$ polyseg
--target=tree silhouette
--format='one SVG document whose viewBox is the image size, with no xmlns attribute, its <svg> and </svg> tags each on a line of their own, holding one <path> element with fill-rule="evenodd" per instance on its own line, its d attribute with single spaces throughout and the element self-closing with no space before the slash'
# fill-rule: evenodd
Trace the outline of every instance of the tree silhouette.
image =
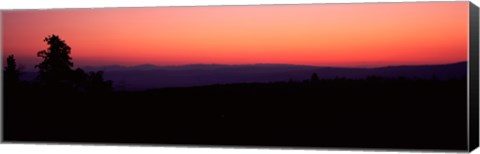
<svg viewBox="0 0 480 154">
<path fill-rule="evenodd" d="M 74 64 L 72 61 L 72 57 L 70 57 L 71 47 L 66 44 L 64 40 L 63 40 L 57 35 L 52 34 L 43 40 L 50 46 L 47 50 L 42 50 L 37 53 L 37 57 L 43 58 L 43 61 L 39 64 L 34 67 L 39 68 L 39 74 L 37 80 L 48 87 L 57 90 L 63 90 L 67 89 L 79 91 L 110 91 L 112 86 L 112 81 L 105 81 L 103 78 L 103 72 L 91 72 L 88 74 L 83 70 L 79 68 L 73 69 Z"/>
<path fill-rule="evenodd" d="M 313 73 L 311 77 L 311 81 L 314 82 L 320 81 L 319 80 L 319 78 L 317 74 L 315 73 Z"/>
<path fill-rule="evenodd" d="M 39 64 L 34 67 L 39 68 L 39 74 L 38 79 L 42 82 L 49 84 L 60 83 L 65 82 L 71 79 L 72 70 L 73 64 L 71 56 L 70 58 L 71 49 L 65 42 L 65 41 L 60 39 L 59 35 L 52 35 L 45 38 L 44 40 L 50 47 L 46 50 L 42 50 L 37 53 L 37 57 L 43 58 L 43 61 Z"/>
<path fill-rule="evenodd" d="M 14 84 L 19 82 L 20 72 L 18 68 L 17 67 L 16 62 L 14 56 L 15 55 L 9 55 L 6 60 L 7 60 L 7 64 L 4 71 L 4 75 L 5 79 L 4 78 L 5 84 Z"/>
</svg>

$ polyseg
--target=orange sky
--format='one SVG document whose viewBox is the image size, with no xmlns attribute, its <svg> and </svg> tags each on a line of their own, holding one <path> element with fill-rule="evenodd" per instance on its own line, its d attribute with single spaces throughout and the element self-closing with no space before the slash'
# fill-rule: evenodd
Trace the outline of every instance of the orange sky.
<svg viewBox="0 0 480 154">
<path fill-rule="evenodd" d="M 19 64 L 28 65 L 38 63 L 41 59 L 36 57 L 36 52 L 48 48 L 43 38 L 51 34 L 57 34 L 72 47 L 72 55 L 75 66 L 96 65 L 136 65 L 140 64 L 177 65 L 197 63 L 236 64 L 273 63 L 332 66 L 373 66 L 450 63 L 461 61 L 466 61 L 468 48 L 468 2 L 419 2 L 415 3 L 379 3 L 345 4 L 288 5 L 173 7 L 141 8 L 87 9 L 2 11 L 3 49 L 3 57 L 14 53 Z"/>
</svg>

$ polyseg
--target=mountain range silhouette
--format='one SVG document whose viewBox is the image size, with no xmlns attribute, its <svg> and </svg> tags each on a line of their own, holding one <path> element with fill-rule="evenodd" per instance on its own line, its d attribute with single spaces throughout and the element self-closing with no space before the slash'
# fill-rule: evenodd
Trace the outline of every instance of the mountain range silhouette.
<svg viewBox="0 0 480 154">
<path fill-rule="evenodd" d="M 143 90 L 168 87 L 181 87 L 198 86 L 216 84 L 272 82 L 281 81 L 300 81 L 308 79 L 312 73 L 317 73 L 320 79 L 346 78 L 353 79 L 362 79 L 371 76 L 376 76 L 390 78 L 398 78 L 396 77 L 427 79 L 433 78 L 441 80 L 454 79 L 465 79 L 467 74 L 467 62 L 460 62 L 456 63 L 435 65 L 390 66 L 374 68 L 333 67 L 327 67 L 300 65 L 280 64 L 262 64 L 240 65 L 202 64 L 196 64 L 176 66 L 159 66 L 147 64 L 128 67 L 119 65 L 101 66 L 92 66 L 82 67 L 87 71 L 104 71 L 105 79 L 114 81 L 116 89 L 121 86 L 126 90 Z M 37 74 L 33 72 L 26 72 L 22 78 L 24 80 L 31 80 Z"/>
</svg>

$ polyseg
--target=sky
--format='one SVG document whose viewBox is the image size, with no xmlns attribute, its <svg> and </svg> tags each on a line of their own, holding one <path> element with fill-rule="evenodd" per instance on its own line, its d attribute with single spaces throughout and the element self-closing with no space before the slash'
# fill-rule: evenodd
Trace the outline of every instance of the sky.
<svg viewBox="0 0 480 154">
<path fill-rule="evenodd" d="M 36 57 L 36 53 L 49 47 L 42 39 L 52 34 L 59 35 L 72 49 L 72 56 L 75 67 L 107 65 L 123 65 L 128 66 L 145 64 L 164 65 L 207 64 L 252 64 L 263 63 L 354 67 L 376 67 L 398 65 L 413 65 L 453 63 L 467 60 L 468 42 L 468 2 L 416 2 L 410 3 L 319 4 L 307 5 L 267 5 L 245 6 L 201 6 L 179 7 L 127 8 L 31 10 L 11 10 L 2 12 L 2 42 L 3 58 L 11 54 L 15 55 L 17 63 L 29 69 L 40 62 L 42 58 Z"/>
</svg>

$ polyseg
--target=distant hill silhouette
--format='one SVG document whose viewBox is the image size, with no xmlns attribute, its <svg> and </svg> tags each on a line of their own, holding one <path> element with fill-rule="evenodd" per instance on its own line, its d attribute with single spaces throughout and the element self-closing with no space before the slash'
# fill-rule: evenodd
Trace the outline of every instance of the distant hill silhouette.
<svg viewBox="0 0 480 154">
<path fill-rule="evenodd" d="M 118 87 L 118 84 L 124 84 L 126 90 L 143 90 L 155 88 L 172 87 L 182 87 L 232 83 L 244 83 L 265 82 L 286 81 L 291 80 L 296 81 L 300 81 L 309 79 L 312 73 L 317 73 L 320 79 L 331 79 L 339 77 L 343 78 L 360 79 L 370 76 L 377 76 L 391 78 L 401 77 L 410 78 L 430 79 L 434 77 L 440 80 L 455 78 L 456 79 L 465 79 L 467 74 L 467 62 L 460 62 L 451 64 L 433 65 L 393 66 L 374 68 L 358 68 L 336 67 L 323 67 L 299 65 L 279 64 L 268 64 L 234 65 L 204 64 L 197 64 L 177 66 L 157 66 L 148 64 L 129 67 L 117 65 L 93 67 L 83 67 L 87 71 L 97 71 L 104 70 L 105 79 L 114 81 L 114 87 Z M 33 78 L 37 73 L 27 73 L 23 74 L 23 80 L 28 80 Z"/>
</svg>

